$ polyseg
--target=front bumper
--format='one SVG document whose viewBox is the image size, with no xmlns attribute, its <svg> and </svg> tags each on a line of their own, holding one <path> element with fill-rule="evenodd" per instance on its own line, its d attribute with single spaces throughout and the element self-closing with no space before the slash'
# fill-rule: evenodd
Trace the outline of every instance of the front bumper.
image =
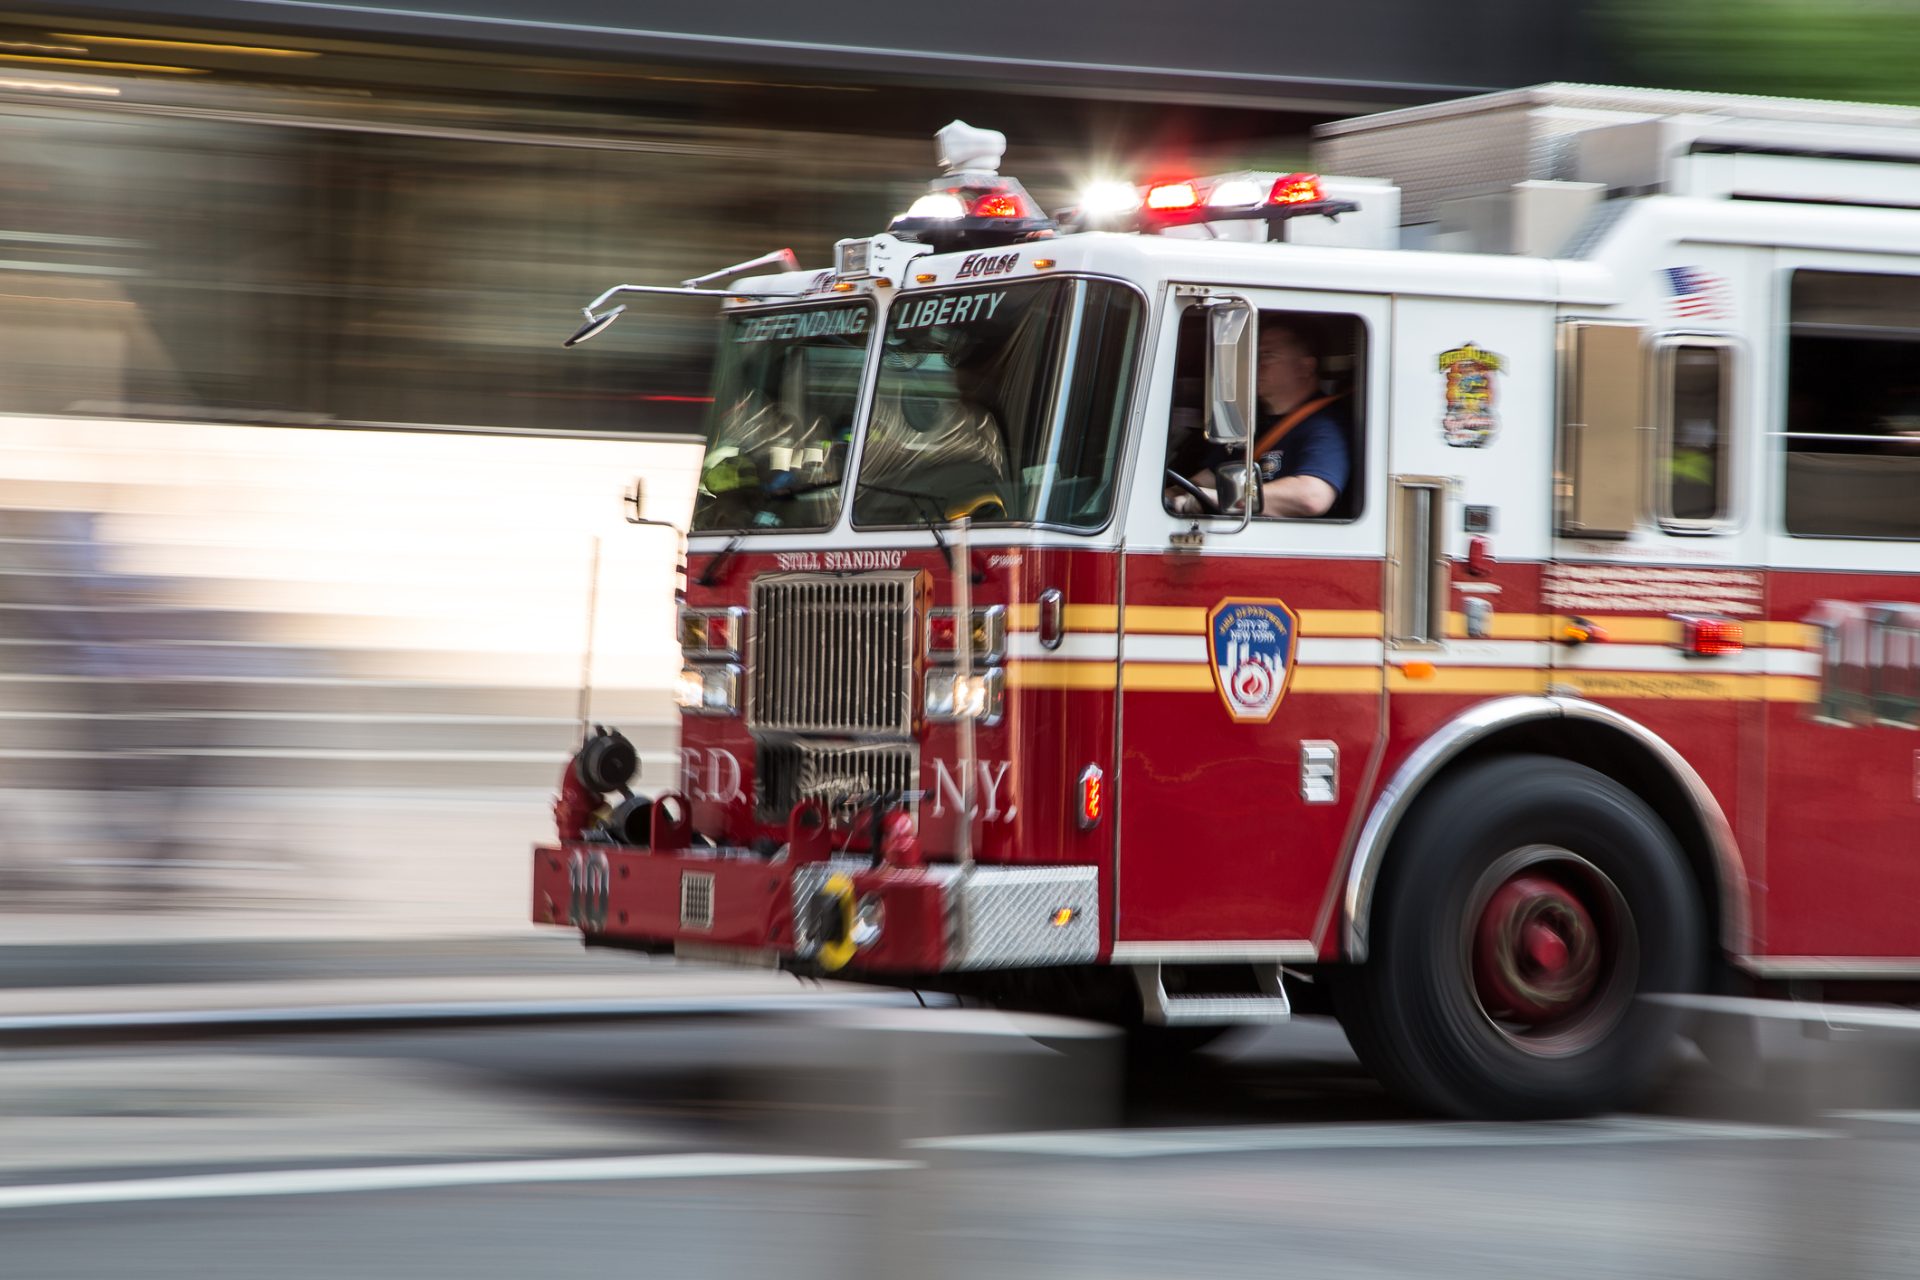
<svg viewBox="0 0 1920 1280">
<path fill-rule="evenodd" d="M 570 843 L 533 849 L 532 919 L 537 923 L 573 926 L 598 939 L 765 956 L 796 967 L 902 974 L 1058 966 L 1093 962 L 1099 954 L 1098 882 L 1095 868 L 1075 866 L 932 865 L 913 869 L 875 866 L 865 857 L 793 864 L 746 856 L 647 850 L 601 844 Z M 837 921 L 857 909 L 878 931 L 842 929 Z"/>
</svg>

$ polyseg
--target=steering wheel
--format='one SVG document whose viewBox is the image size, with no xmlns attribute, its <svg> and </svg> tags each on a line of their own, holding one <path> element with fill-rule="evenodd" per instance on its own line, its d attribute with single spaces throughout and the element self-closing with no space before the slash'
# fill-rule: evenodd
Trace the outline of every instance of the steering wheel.
<svg viewBox="0 0 1920 1280">
<path fill-rule="evenodd" d="M 1205 490 L 1186 477 L 1170 468 L 1164 472 L 1167 482 L 1193 497 L 1199 505 L 1203 513 L 1216 516 L 1223 514 L 1223 510 L 1215 498 L 1207 494 Z"/>
</svg>

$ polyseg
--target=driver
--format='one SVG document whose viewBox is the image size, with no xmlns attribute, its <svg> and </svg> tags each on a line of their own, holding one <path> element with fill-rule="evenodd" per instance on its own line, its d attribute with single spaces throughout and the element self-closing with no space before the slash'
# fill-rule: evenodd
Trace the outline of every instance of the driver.
<svg viewBox="0 0 1920 1280">
<path fill-rule="evenodd" d="M 1348 428 L 1336 408 L 1341 396 L 1321 394 L 1314 332 L 1303 318 L 1268 312 L 1260 320 L 1257 365 L 1257 386 L 1261 414 L 1255 434 L 1254 454 L 1261 478 L 1261 514 L 1296 518 L 1325 516 L 1332 508 L 1350 480 Z M 1241 457 L 1237 446 L 1216 447 L 1207 467 L 1189 478 L 1211 499 L 1216 499 L 1214 469 Z M 1168 510 L 1185 515 L 1202 511 L 1202 503 L 1179 487 L 1170 487 L 1165 491 Z"/>
</svg>

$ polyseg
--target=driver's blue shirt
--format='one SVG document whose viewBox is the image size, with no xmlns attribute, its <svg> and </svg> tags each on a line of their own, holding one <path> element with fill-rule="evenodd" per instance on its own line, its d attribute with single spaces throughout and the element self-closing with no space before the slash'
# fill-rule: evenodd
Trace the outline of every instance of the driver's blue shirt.
<svg viewBox="0 0 1920 1280">
<path fill-rule="evenodd" d="M 1336 496 L 1343 492 L 1349 480 L 1351 471 L 1346 426 L 1328 407 L 1312 414 L 1295 426 L 1271 448 L 1260 453 L 1257 458 L 1262 483 L 1286 476 L 1305 475 L 1321 479 L 1334 489 Z M 1219 449 L 1208 464 L 1213 467 L 1238 460 L 1242 455 L 1238 449 Z M 1255 435 L 1257 441 L 1282 415 L 1263 415 Z"/>
</svg>

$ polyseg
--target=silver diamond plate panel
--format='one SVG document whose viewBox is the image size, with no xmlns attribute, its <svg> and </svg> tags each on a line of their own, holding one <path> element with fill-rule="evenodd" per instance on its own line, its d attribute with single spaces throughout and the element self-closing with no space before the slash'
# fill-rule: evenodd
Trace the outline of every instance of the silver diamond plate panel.
<svg viewBox="0 0 1920 1280">
<path fill-rule="evenodd" d="M 1097 872 L 1092 867 L 976 867 L 949 887 L 949 970 L 1066 965 L 1092 962 L 1098 953 L 1099 923 Z M 1074 909 L 1073 919 L 1062 927 L 1052 924 L 1054 913 L 1064 906 Z"/>
<path fill-rule="evenodd" d="M 942 882 L 946 899 L 948 969 L 1017 968 L 1091 963 L 1097 956 L 1099 940 L 1097 871 L 1090 867 L 992 867 L 976 865 L 970 874 L 953 865 L 928 866 L 926 874 Z M 791 882 L 795 915 L 795 955 L 811 957 L 820 943 L 809 933 L 803 907 L 835 873 L 856 874 L 872 866 L 868 858 L 858 857 L 806 864 L 793 870 Z M 1071 907 L 1075 914 L 1069 923 L 1056 927 L 1051 920 L 1060 907 Z"/>
<path fill-rule="evenodd" d="M 853 875 L 872 868 L 870 857 L 860 856 L 803 864 L 792 872 L 790 888 L 795 930 L 795 955 L 802 958 L 811 958 L 819 948 L 819 940 L 812 936 L 804 907 L 834 874 Z"/>
</svg>

